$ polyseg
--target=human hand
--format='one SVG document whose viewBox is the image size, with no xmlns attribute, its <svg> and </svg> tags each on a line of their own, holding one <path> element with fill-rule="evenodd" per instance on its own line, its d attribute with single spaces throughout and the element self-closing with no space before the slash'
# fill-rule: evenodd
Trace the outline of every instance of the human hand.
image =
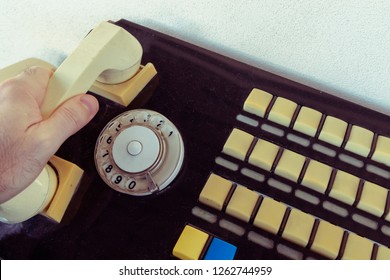
<svg viewBox="0 0 390 280">
<path fill-rule="evenodd" d="M 40 108 L 46 93 L 48 82 L 53 72 L 45 68 L 32 66 L 19 75 L 0 84 L 0 203 L 4 202 L 22 191 L 32 183 L 37 177 L 51 157 L 68 137 L 74 134 L 88 123 L 98 111 L 99 104 L 95 97 L 85 94 L 75 96 L 65 102 L 55 110 L 49 118 L 43 119 Z"/>
</svg>

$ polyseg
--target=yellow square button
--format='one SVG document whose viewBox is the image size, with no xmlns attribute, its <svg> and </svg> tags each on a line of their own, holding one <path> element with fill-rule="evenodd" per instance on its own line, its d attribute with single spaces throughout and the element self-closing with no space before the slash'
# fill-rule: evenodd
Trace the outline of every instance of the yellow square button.
<svg viewBox="0 0 390 280">
<path fill-rule="evenodd" d="M 372 142 L 374 134 L 373 132 L 367 129 L 354 125 L 352 127 L 350 135 L 345 147 L 345 149 L 355 153 L 364 157 L 367 157 L 371 149 Z"/>
<path fill-rule="evenodd" d="M 261 117 L 264 117 L 266 111 L 272 99 L 273 95 L 260 89 L 254 88 L 249 95 L 246 100 L 243 107 L 244 111 L 254 114 Z"/>
<path fill-rule="evenodd" d="M 270 171 L 272 167 L 274 161 L 279 150 L 279 146 L 265 140 L 259 139 L 256 144 L 249 158 L 248 162 L 253 165 L 257 166 L 265 170 Z"/>
<path fill-rule="evenodd" d="M 285 227 L 282 234 L 282 237 L 299 245 L 305 247 L 309 240 L 315 220 L 314 217 L 308 214 L 297 209 L 292 209 L 289 216 Z"/>
<path fill-rule="evenodd" d="M 388 166 L 390 166 L 390 138 L 380 135 L 379 137 L 378 135 L 377 143 L 374 152 L 372 156 L 372 159 L 376 161 L 384 164 Z"/>
<path fill-rule="evenodd" d="M 212 173 L 209 177 L 199 196 L 199 201 L 206 205 L 214 208 L 218 210 L 222 209 L 226 198 L 230 190 L 232 185 L 231 181 Z"/>
<path fill-rule="evenodd" d="M 322 113 L 311 108 L 306 107 L 302 107 L 300 110 L 294 125 L 293 129 L 308 135 L 314 137 L 317 131 L 320 121 L 321 121 Z"/>
<path fill-rule="evenodd" d="M 255 206 L 259 197 L 259 194 L 245 187 L 238 185 L 235 190 L 228 204 L 226 209 L 226 213 L 243 221 L 247 222 L 249 221 Z"/>
<path fill-rule="evenodd" d="M 366 181 L 363 186 L 362 194 L 358 203 L 357 208 L 372 214 L 380 218 L 383 214 L 385 209 L 387 199 L 388 191 L 387 189 L 371 182 Z"/>
<path fill-rule="evenodd" d="M 268 119 L 274 122 L 282 125 L 287 127 L 290 125 L 291 121 L 296 109 L 297 105 L 297 104 L 292 101 L 285 98 L 279 97 L 278 97 L 275 102 L 269 114 Z"/>
<path fill-rule="evenodd" d="M 205 245 L 209 237 L 209 235 L 204 232 L 189 225 L 186 225 L 181 234 L 174 247 L 173 251 L 173 255 L 178 258 L 184 260 L 195 260 L 199 259 Z"/>
<path fill-rule="evenodd" d="M 359 178 L 346 172 L 339 170 L 337 170 L 336 176 L 329 194 L 329 196 L 347 204 L 352 205 L 355 201 L 357 193 L 360 180 Z"/>
<path fill-rule="evenodd" d="M 276 174 L 295 182 L 297 182 L 298 179 L 306 158 L 303 156 L 299 154 L 289 150 L 285 149 L 275 169 Z"/>
<path fill-rule="evenodd" d="M 344 232 L 343 229 L 328 222 L 323 220 L 321 220 L 318 227 L 311 249 L 315 252 L 321 254 L 330 259 L 335 259 L 338 255 L 340 248 Z"/>
<path fill-rule="evenodd" d="M 326 142 L 334 145 L 340 147 L 343 142 L 347 128 L 348 124 L 346 122 L 339 119 L 331 116 L 327 116 L 321 131 L 319 135 L 319 139 Z"/>
<path fill-rule="evenodd" d="M 331 167 L 320 162 L 314 160 L 310 160 L 302 181 L 302 185 L 306 186 L 307 187 L 316 191 L 324 194 L 327 188 L 332 171 Z"/>
<path fill-rule="evenodd" d="M 254 220 L 254 225 L 276 235 L 278 232 L 287 208 L 285 205 L 273 199 L 268 197 L 264 197 L 262 201 L 259 209 Z"/>
<path fill-rule="evenodd" d="M 235 128 L 234 128 L 231 133 L 226 142 L 223 148 L 222 152 L 233 157 L 241 160 L 244 161 L 247 153 L 254 138 L 252 135 L 239 129 Z"/>
<path fill-rule="evenodd" d="M 378 249 L 376 257 L 377 260 L 390 260 L 390 249 L 387 247 L 380 245 L 378 248 Z"/>
<path fill-rule="evenodd" d="M 347 260 L 370 260 L 371 258 L 372 251 L 373 247 L 373 242 L 356 234 L 351 232 L 352 233 L 349 233 L 347 241 L 342 259 Z"/>
</svg>

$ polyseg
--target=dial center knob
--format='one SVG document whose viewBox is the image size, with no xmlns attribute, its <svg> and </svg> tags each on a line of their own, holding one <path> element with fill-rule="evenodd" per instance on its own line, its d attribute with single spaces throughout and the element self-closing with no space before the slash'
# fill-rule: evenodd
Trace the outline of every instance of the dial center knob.
<svg viewBox="0 0 390 280">
<path fill-rule="evenodd" d="M 130 155 L 135 156 L 139 155 L 142 151 L 143 148 L 142 143 L 136 140 L 132 140 L 134 141 L 130 141 L 127 147 L 127 150 Z"/>
<path fill-rule="evenodd" d="M 118 167 L 127 172 L 132 173 L 141 173 L 148 169 L 155 164 L 159 157 L 161 152 L 161 146 L 159 138 L 153 130 L 146 126 L 136 125 L 127 128 L 120 132 L 115 141 L 112 148 L 113 158 Z"/>
</svg>

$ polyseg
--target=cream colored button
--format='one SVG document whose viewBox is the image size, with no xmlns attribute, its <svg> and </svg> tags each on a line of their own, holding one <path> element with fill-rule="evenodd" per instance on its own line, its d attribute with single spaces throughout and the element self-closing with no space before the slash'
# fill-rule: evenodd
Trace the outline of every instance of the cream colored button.
<svg viewBox="0 0 390 280">
<path fill-rule="evenodd" d="M 233 157 L 241 160 L 244 161 L 247 153 L 252 142 L 254 138 L 253 136 L 248 133 L 236 128 L 234 128 L 231 133 L 226 142 L 223 148 L 222 152 Z"/>
<path fill-rule="evenodd" d="M 318 227 L 313 243 L 310 249 L 331 259 L 335 259 L 338 255 L 340 248 L 344 232 L 342 228 L 334 225 L 326 221 L 321 220 Z"/>
<path fill-rule="evenodd" d="M 223 205 L 230 190 L 232 185 L 231 181 L 224 178 L 215 174 L 210 174 L 210 175 L 206 183 L 201 192 L 199 197 L 199 201 L 206 205 L 214 208 L 218 210 L 222 210 Z"/>
<path fill-rule="evenodd" d="M 376 257 L 377 260 L 390 260 L 390 249 L 387 247 L 380 245 L 378 248 L 378 249 Z"/>
<path fill-rule="evenodd" d="M 339 119 L 331 116 L 327 116 L 319 136 L 319 139 L 334 145 L 340 147 L 344 139 L 346 131 L 348 125 L 346 122 Z"/>
<path fill-rule="evenodd" d="M 377 140 L 376 146 L 374 152 L 372 156 L 372 159 L 376 161 L 384 164 L 388 166 L 390 166 L 390 138 L 380 135 Z"/>
<path fill-rule="evenodd" d="M 287 208 L 285 205 L 271 198 L 267 197 L 263 197 L 260 207 L 258 211 L 254 220 L 254 225 L 276 235 L 278 232 Z"/>
<path fill-rule="evenodd" d="M 302 185 L 303 185 L 316 191 L 324 194 L 327 188 L 332 171 L 331 167 L 320 162 L 314 160 L 310 160 L 302 181 Z"/>
<path fill-rule="evenodd" d="M 292 209 L 289 216 L 285 227 L 282 234 L 282 237 L 299 245 L 305 247 L 309 240 L 315 220 L 314 217 L 308 214 L 297 209 Z"/>
<path fill-rule="evenodd" d="M 345 203 L 351 206 L 355 201 L 360 179 L 357 177 L 344 171 L 338 170 L 335 177 L 332 187 L 330 191 L 329 196 Z"/>
<path fill-rule="evenodd" d="M 302 107 L 300 110 L 294 125 L 293 129 L 308 135 L 314 137 L 317 131 L 320 121 L 321 121 L 322 113 L 313 109 L 306 107 Z"/>
<path fill-rule="evenodd" d="M 343 253 L 342 259 L 347 260 L 370 260 L 371 258 L 372 251 L 373 247 L 373 243 L 369 240 L 358 235 L 354 233 L 350 232 L 348 236 L 347 242 L 344 251 L 344 255 Z"/>
<path fill-rule="evenodd" d="M 262 139 L 259 139 L 256 144 L 248 160 L 249 163 L 269 171 L 271 170 L 273 163 L 279 150 L 279 146 L 276 145 L 272 143 Z"/>
<path fill-rule="evenodd" d="M 243 107 L 244 111 L 254 114 L 261 117 L 264 117 L 266 111 L 272 99 L 272 94 L 256 88 L 254 88 L 249 95 L 246 100 Z"/>
<path fill-rule="evenodd" d="M 357 208 L 361 209 L 378 217 L 380 217 L 383 215 L 385 208 L 387 199 L 388 191 L 387 189 L 371 182 L 366 181 L 363 186 L 362 194 L 358 203 Z"/>
<path fill-rule="evenodd" d="M 297 182 L 305 161 L 305 157 L 299 154 L 286 149 L 285 149 L 275 169 L 276 174 L 295 182 Z"/>
<path fill-rule="evenodd" d="M 235 190 L 228 204 L 226 209 L 226 213 L 246 222 L 250 220 L 251 215 L 258 199 L 259 194 L 245 187 L 238 185 Z"/>
<path fill-rule="evenodd" d="M 268 119 L 272 121 L 287 127 L 290 125 L 291 121 L 296 109 L 297 105 L 297 104 L 292 101 L 285 98 L 279 97 L 278 97 L 275 102 L 269 114 Z"/>
<path fill-rule="evenodd" d="M 355 153 L 364 157 L 367 157 L 371 149 L 372 142 L 374 134 L 373 132 L 367 129 L 354 125 L 352 127 L 350 135 L 345 147 L 345 149 Z"/>
</svg>

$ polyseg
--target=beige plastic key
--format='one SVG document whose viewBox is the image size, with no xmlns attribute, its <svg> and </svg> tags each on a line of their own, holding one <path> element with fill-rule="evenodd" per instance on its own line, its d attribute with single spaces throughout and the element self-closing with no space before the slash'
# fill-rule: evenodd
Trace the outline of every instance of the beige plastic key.
<svg viewBox="0 0 390 280">
<path fill-rule="evenodd" d="M 357 193 L 360 180 L 359 178 L 353 175 L 343 171 L 337 170 L 336 176 L 329 194 L 329 196 L 345 203 L 352 206 L 355 201 Z"/>
<path fill-rule="evenodd" d="M 372 159 L 376 161 L 384 164 L 388 166 L 390 166 L 390 138 L 380 135 L 377 140 L 376 146 L 374 152 L 372 156 Z"/>
<path fill-rule="evenodd" d="M 255 217 L 253 224 L 256 226 L 276 235 L 278 232 L 284 216 L 287 208 L 286 205 L 268 197 L 263 197 L 260 207 Z"/>
<path fill-rule="evenodd" d="M 291 211 L 289 216 L 285 227 L 282 234 L 282 237 L 303 247 L 305 247 L 309 240 L 315 220 L 313 216 L 306 213 L 298 209 L 293 208 Z"/>
<path fill-rule="evenodd" d="M 280 124 L 287 127 L 290 125 L 293 116 L 296 109 L 297 105 L 296 103 L 288 99 L 280 97 L 278 97 L 275 102 L 269 114 L 268 119 L 272 121 Z"/>
<path fill-rule="evenodd" d="M 300 154 L 294 152 L 289 150 L 285 149 L 275 169 L 276 174 L 295 182 L 297 182 L 298 179 L 306 158 Z"/>
<path fill-rule="evenodd" d="M 342 241 L 344 232 L 342 228 L 323 220 L 321 220 L 317 229 L 313 243 L 310 249 L 331 259 L 335 259 L 338 255 Z"/>
<path fill-rule="evenodd" d="M 199 196 L 199 201 L 206 205 L 214 208 L 218 210 L 222 210 L 225 201 L 232 186 L 232 182 L 218 175 L 212 173 L 209 177 Z"/>
<path fill-rule="evenodd" d="M 243 107 L 244 111 L 254 114 L 263 118 L 269 105 L 273 97 L 273 95 L 260 89 L 254 88 L 249 95 L 246 100 Z"/>
<path fill-rule="evenodd" d="M 334 145 L 340 147 L 343 142 L 348 124 L 344 121 L 340 119 L 331 116 L 327 116 L 319 136 L 319 139 Z"/>
<path fill-rule="evenodd" d="M 226 142 L 223 148 L 222 152 L 233 157 L 241 160 L 244 161 L 247 153 L 254 138 L 252 135 L 239 129 L 235 128 L 234 128 L 231 133 Z"/>
<path fill-rule="evenodd" d="M 314 137 L 317 131 L 320 121 L 321 121 L 322 113 L 311 108 L 306 107 L 302 107 L 300 110 L 294 125 L 293 129 L 308 135 Z"/>
<path fill-rule="evenodd" d="M 369 260 L 371 257 L 372 252 L 373 248 L 373 242 L 369 240 L 354 233 L 350 232 L 347 241 L 342 258 L 344 260 Z"/>
<path fill-rule="evenodd" d="M 249 157 L 248 162 L 253 165 L 257 166 L 266 170 L 269 171 L 271 170 L 273 163 L 279 150 L 279 146 L 276 145 L 272 143 L 262 139 L 259 139 L 256 144 L 250 156 Z"/>
<path fill-rule="evenodd" d="M 332 167 L 331 167 L 320 162 L 314 160 L 310 160 L 302 181 L 302 185 L 306 186 L 307 187 L 316 191 L 324 194 L 327 188 L 332 171 Z"/>
<path fill-rule="evenodd" d="M 238 185 L 235 190 L 228 204 L 226 209 L 226 213 L 246 222 L 250 220 L 251 215 L 258 199 L 259 194 L 245 187 Z"/>
<path fill-rule="evenodd" d="M 378 217 L 382 216 L 385 210 L 388 193 L 387 189 L 379 185 L 366 181 L 363 186 L 362 194 L 358 203 L 357 208 L 372 214 Z"/>
<path fill-rule="evenodd" d="M 71 97 L 81 93 L 87 92 L 95 80 L 105 83 L 114 84 L 124 82 L 139 71 L 142 54 L 142 47 L 135 37 L 122 28 L 113 24 L 107 22 L 103 22 L 90 32 L 84 39 L 79 46 L 58 68 L 54 73 L 49 82 L 47 91 L 47 95 L 41 107 L 42 113 L 45 118 L 49 116 L 58 106 Z"/>
<path fill-rule="evenodd" d="M 345 149 L 355 153 L 364 157 L 367 157 L 371 149 L 372 142 L 374 134 L 373 132 L 367 129 L 354 125 L 353 124 L 349 138 L 346 144 Z"/>
<path fill-rule="evenodd" d="M 389 248 L 382 245 L 378 246 L 378 248 L 376 258 L 378 260 L 390 260 L 390 250 Z"/>
</svg>

